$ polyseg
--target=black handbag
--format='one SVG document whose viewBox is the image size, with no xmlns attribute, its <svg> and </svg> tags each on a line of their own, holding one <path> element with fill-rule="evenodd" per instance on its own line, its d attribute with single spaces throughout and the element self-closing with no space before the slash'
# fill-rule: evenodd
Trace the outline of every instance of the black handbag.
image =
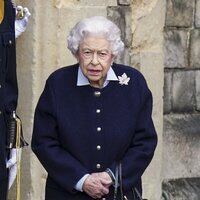
<svg viewBox="0 0 200 200">
<path fill-rule="evenodd" d="M 123 164 L 119 163 L 116 168 L 115 176 L 114 189 L 114 195 L 113 200 L 117 200 L 118 189 L 120 193 L 120 199 L 123 200 L 143 200 L 143 199 L 140 193 L 136 187 L 132 188 L 133 199 L 128 199 L 126 195 L 124 195 L 122 183 L 122 165 Z"/>
</svg>

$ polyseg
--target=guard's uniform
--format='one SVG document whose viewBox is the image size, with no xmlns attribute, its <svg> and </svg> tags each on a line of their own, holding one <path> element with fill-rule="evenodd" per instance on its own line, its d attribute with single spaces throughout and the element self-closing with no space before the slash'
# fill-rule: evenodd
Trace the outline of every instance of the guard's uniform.
<svg viewBox="0 0 200 200">
<path fill-rule="evenodd" d="M 16 70 L 16 63 L 15 40 L 15 33 L 14 29 L 15 15 L 15 10 L 10 0 L 4 0 L 4 15 L 3 19 L 0 24 L 0 199 L 2 200 L 6 199 L 7 187 L 7 182 L 8 174 L 6 168 L 6 157 L 8 153 L 6 150 L 6 134 L 7 130 L 6 125 L 6 119 L 8 118 L 12 111 L 16 109 L 18 93 L 17 83 Z"/>
</svg>

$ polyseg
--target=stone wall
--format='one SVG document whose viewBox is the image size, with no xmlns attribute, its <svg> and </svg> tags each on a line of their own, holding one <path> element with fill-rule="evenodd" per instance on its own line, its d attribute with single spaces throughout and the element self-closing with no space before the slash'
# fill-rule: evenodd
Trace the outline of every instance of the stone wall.
<svg viewBox="0 0 200 200">
<path fill-rule="evenodd" d="M 164 61 L 165 69 L 164 96 L 164 122 L 163 145 L 163 198 L 167 200 L 187 199 L 194 200 L 200 199 L 200 190 L 197 186 L 199 183 L 199 179 L 193 177 L 200 177 L 200 172 L 199 168 L 200 164 L 200 80 L 200 10 L 200 0 L 167 0 L 167 6 L 165 28 L 164 34 L 165 40 L 164 49 L 165 57 Z"/>
<path fill-rule="evenodd" d="M 163 82 L 164 78 L 163 67 L 163 30 L 165 14 L 165 0 L 54 0 L 44 1 L 34 0 L 30 1 L 22 0 L 16 0 L 17 3 L 28 7 L 32 14 L 28 28 L 24 34 L 17 40 L 17 53 L 18 71 L 19 93 L 18 114 L 22 117 L 24 134 L 30 145 L 32 129 L 34 109 L 45 83 L 45 81 L 51 72 L 59 68 L 76 62 L 73 57 L 67 49 L 66 40 L 67 35 L 74 24 L 82 18 L 87 16 L 100 15 L 107 16 L 116 23 L 118 24 L 122 32 L 122 37 L 125 44 L 125 52 L 117 61 L 121 63 L 128 64 L 140 70 L 146 78 L 154 97 L 153 116 L 155 124 L 159 137 L 159 143 L 153 161 L 143 176 L 144 197 L 149 200 L 156 200 L 160 199 L 161 193 L 161 164 L 163 117 Z M 22 185 L 21 200 L 40 200 L 44 199 L 44 187 L 46 176 L 46 172 L 31 151 L 29 147 L 23 150 L 22 163 Z M 15 186 L 10 190 L 9 200 L 15 200 Z"/>
</svg>

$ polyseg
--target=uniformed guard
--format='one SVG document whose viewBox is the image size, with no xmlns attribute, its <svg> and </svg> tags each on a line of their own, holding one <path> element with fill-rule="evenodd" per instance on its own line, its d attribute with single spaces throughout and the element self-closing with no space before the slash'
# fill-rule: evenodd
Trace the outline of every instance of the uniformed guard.
<svg viewBox="0 0 200 200">
<path fill-rule="evenodd" d="M 16 72 L 16 64 L 15 41 L 15 32 L 14 28 L 15 16 L 15 10 L 10 0 L 0 0 L 0 11 L 1 9 L 0 20 L 1 24 L 0 25 L 0 111 L 0 138 L 1 136 L 0 143 L 0 199 L 5 200 L 7 195 L 8 179 L 8 170 L 6 167 L 6 162 L 9 151 L 6 147 L 7 135 L 7 121 L 11 115 L 12 111 L 16 110 L 18 93 L 17 81 Z"/>
<path fill-rule="evenodd" d="M 27 143 L 23 140 L 23 136 L 21 134 L 21 122 L 17 116 L 15 112 L 17 104 L 18 92 L 17 80 L 16 71 L 16 62 L 15 39 L 15 19 L 16 13 L 15 9 L 11 0 L 0 0 L 0 200 L 5 200 L 7 196 L 7 192 L 13 183 L 16 176 L 16 173 L 20 168 L 17 167 L 17 162 L 19 163 L 20 154 L 22 145 L 23 147 Z"/>
</svg>

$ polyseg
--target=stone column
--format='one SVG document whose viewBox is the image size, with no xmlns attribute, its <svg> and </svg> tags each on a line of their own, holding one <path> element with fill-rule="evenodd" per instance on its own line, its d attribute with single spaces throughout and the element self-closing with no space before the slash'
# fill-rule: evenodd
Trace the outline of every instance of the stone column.
<svg viewBox="0 0 200 200">
<path fill-rule="evenodd" d="M 144 192 L 144 198 L 151 200 L 156 200 L 160 199 L 161 195 L 161 187 L 160 183 L 161 179 L 162 155 L 162 144 L 163 122 L 163 102 L 162 98 L 163 94 L 164 67 L 163 62 L 163 30 L 165 19 L 165 0 L 148 0 L 150 1 L 133 0 L 132 23 L 133 40 L 132 45 L 131 62 L 133 66 L 135 66 L 143 73 L 152 92 L 154 101 L 153 106 L 153 117 L 155 125 L 158 135 L 158 144 L 153 161 L 148 169 L 145 173 L 143 178 Z"/>
</svg>

